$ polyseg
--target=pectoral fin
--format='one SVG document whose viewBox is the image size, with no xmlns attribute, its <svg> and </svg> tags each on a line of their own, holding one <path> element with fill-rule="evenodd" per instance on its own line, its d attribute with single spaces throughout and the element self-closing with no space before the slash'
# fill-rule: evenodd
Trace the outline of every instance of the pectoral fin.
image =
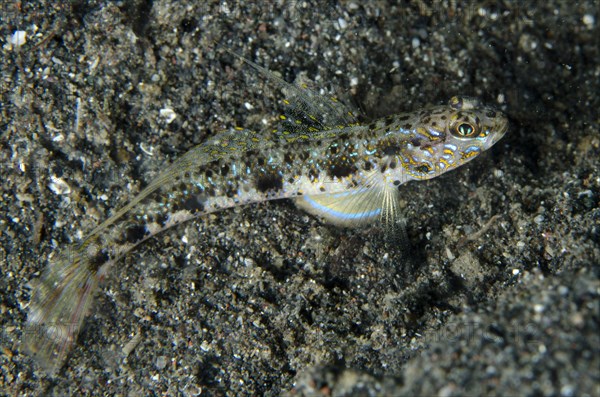
<svg viewBox="0 0 600 397">
<path fill-rule="evenodd" d="M 313 195 L 303 196 L 296 199 L 296 203 L 299 207 L 316 216 L 324 218 L 327 221 L 338 226 L 351 227 L 364 225 L 378 220 L 383 222 L 387 225 L 393 222 L 398 213 L 398 203 L 397 190 L 388 188 L 384 186 L 379 186 L 375 188 L 353 190 L 341 193 Z"/>
</svg>

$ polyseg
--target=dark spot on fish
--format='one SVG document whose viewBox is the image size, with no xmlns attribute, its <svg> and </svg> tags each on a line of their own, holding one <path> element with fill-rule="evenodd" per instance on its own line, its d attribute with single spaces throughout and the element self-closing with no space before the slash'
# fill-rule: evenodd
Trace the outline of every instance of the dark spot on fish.
<svg viewBox="0 0 600 397">
<path fill-rule="evenodd" d="M 401 147 L 399 146 L 395 143 L 388 143 L 388 145 L 383 147 L 381 151 L 385 156 L 391 156 L 396 155 L 401 152 Z"/>
<path fill-rule="evenodd" d="M 228 165 L 227 164 L 223 164 L 225 165 L 222 165 L 220 172 L 222 176 L 226 176 L 229 172 L 230 169 Z"/>
<path fill-rule="evenodd" d="M 225 196 L 228 198 L 234 198 L 237 194 L 236 190 L 232 187 L 234 186 L 229 186 L 225 192 Z"/>
<path fill-rule="evenodd" d="M 405 121 L 409 119 L 410 117 L 410 115 L 406 115 L 399 117 L 398 120 L 401 121 Z"/>
<path fill-rule="evenodd" d="M 166 224 L 168 220 L 168 218 L 167 214 L 161 213 L 160 213 L 156 215 L 154 221 L 162 227 L 164 227 Z"/>
<path fill-rule="evenodd" d="M 416 138 L 412 138 L 410 142 L 413 146 L 418 147 L 422 146 L 421 145 L 421 141 L 420 139 L 415 137 Z"/>
<path fill-rule="evenodd" d="M 292 164 L 293 162 L 293 155 L 288 152 L 284 154 L 284 162 L 287 164 Z"/>
<path fill-rule="evenodd" d="M 393 182 L 394 186 L 399 186 L 400 185 L 400 181 L 398 180 L 396 180 Z"/>
<path fill-rule="evenodd" d="M 419 172 L 424 174 L 429 172 L 430 171 L 430 167 L 428 165 L 424 164 L 417 166 L 415 169 Z"/>
<path fill-rule="evenodd" d="M 366 171 L 370 171 L 372 168 L 372 163 L 369 161 L 365 161 L 363 169 Z"/>
<path fill-rule="evenodd" d="M 207 169 L 205 172 L 206 179 L 207 178 L 211 178 L 213 175 L 213 173 L 211 169 Z"/>
<path fill-rule="evenodd" d="M 255 186 L 258 191 L 263 193 L 272 190 L 280 190 L 283 186 L 283 180 L 281 176 L 275 173 L 269 173 L 258 176 L 255 181 Z"/>
<path fill-rule="evenodd" d="M 334 178 L 343 178 L 348 176 L 352 174 L 357 171 L 354 165 L 348 162 L 344 161 L 336 162 L 331 164 L 328 170 L 328 175 Z"/>
<path fill-rule="evenodd" d="M 204 210 L 204 196 L 198 195 L 193 195 L 185 199 L 181 204 L 179 209 L 183 209 L 189 211 L 193 213 L 199 212 Z"/>
<path fill-rule="evenodd" d="M 138 242 L 144 238 L 148 233 L 148 231 L 145 225 L 130 225 L 126 227 L 126 228 L 123 234 L 121 241 L 130 243 L 134 243 Z"/>
<path fill-rule="evenodd" d="M 93 255 L 89 257 L 89 262 L 88 260 L 89 265 L 89 269 L 95 272 L 97 272 L 100 267 L 110 260 L 110 256 L 107 250 L 106 249 L 102 249 Z"/>
<path fill-rule="evenodd" d="M 412 128 L 412 124 L 408 123 L 405 124 L 401 127 L 405 130 L 411 130 Z"/>
<path fill-rule="evenodd" d="M 391 161 L 389 165 L 390 170 L 391 169 L 395 169 L 397 165 L 398 164 L 394 161 Z"/>
</svg>

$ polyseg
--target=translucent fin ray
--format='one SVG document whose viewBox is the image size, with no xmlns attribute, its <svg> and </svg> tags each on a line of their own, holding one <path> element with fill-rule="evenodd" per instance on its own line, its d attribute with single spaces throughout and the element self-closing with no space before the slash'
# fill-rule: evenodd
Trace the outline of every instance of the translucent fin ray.
<svg viewBox="0 0 600 397">
<path fill-rule="evenodd" d="M 76 338 L 83 321 L 89 310 L 98 284 L 99 272 L 90 270 L 89 259 L 85 252 L 86 248 L 85 244 L 75 249 L 69 250 L 46 269 L 41 279 L 37 281 L 35 292 L 32 297 L 25 331 L 23 339 L 24 347 L 47 373 L 52 376 L 61 366 Z"/>
<path fill-rule="evenodd" d="M 357 124 L 358 120 L 353 112 L 345 105 L 334 98 L 326 97 L 305 86 L 301 87 L 288 83 L 284 80 L 265 68 L 245 58 L 231 50 L 227 49 L 229 53 L 237 57 L 267 79 L 274 83 L 284 93 L 284 114 L 281 118 L 280 126 L 274 131 L 285 135 L 308 134 L 333 128 Z"/>
<path fill-rule="evenodd" d="M 379 192 L 372 190 L 362 191 L 358 190 L 344 193 L 302 196 L 296 200 L 296 204 L 301 208 L 312 214 L 323 218 L 333 224 L 350 227 L 357 226 L 371 222 L 379 218 L 382 212 L 381 205 L 379 198 Z"/>
<path fill-rule="evenodd" d="M 380 221 L 386 230 L 392 230 L 397 220 L 400 215 L 398 193 L 397 189 L 382 181 L 382 177 L 375 172 L 363 182 L 363 187 L 341 193 L 299 196 L 295 201 L 300 208 L 333 224 L 348 227 L 360 226 L 376 221 Z"/>
</svg>

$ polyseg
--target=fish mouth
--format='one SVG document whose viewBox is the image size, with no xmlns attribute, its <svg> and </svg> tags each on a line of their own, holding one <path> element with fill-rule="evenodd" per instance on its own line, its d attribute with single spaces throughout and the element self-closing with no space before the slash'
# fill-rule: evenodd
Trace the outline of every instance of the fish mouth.
<svg viewBox="0 0 600 397">
<path fill-rule="evenodd" d="M 499 141 L 505 135 L 508 130 L 509 126 L 509 122 L 507 118 L 505 118 L 497 124 L 497 131 L 498 131 L 495 135 L 492 141 L 492 145 L 493 145 Z"/>
</svg>

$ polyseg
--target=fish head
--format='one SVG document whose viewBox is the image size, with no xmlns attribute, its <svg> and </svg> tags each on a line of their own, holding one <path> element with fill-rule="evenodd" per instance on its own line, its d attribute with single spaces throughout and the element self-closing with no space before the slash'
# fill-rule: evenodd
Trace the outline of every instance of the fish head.
<svg viewBox="0 0 600 397">
<path fill-rule="evenodd" d="M 472 160 L 491 147 L 504 136 L 508 128 L 508 119 L 503 113 L 489 106 L 484 106 L 478 99 L 457 96 L 450 99 L 447 105 L 432 107 L 420 113 L 419 118 L 414 124 L 418 126 L 415 131 L 412 139 L 405 144 L 400 154 L 400 158 L 405 171 L 413 179 L 430 179 L 460 166 Z"/>
<path fill-rule="evenodd" d="M 445 126 L 447 130 L 447 142 L 456 144 L 460 148 L 465 149 L 472 145 L 479 147 L 483 151 L 487 150 L 500 140 L 505 134 L 508 128 L 508 119 L 503 113 L 497 110 L 492 107 L 483 105 L 480 101 L 474 98 L 455 96 L 449 100 L 448 107 L 451 114 Z"/>
</svg>

